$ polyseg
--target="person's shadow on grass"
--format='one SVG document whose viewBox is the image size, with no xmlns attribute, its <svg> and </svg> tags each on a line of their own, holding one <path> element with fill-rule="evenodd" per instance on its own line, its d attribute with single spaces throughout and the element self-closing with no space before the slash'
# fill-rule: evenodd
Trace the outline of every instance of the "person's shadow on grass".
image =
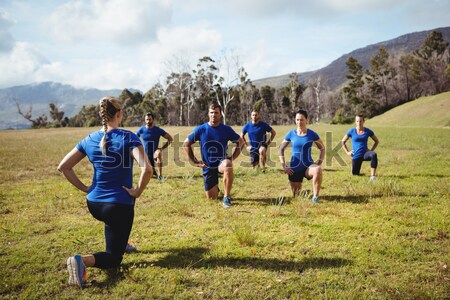
<svg viewBox="0 0 450 300">
<path fill-rule="evenodd" d="M 181 248 L 153 251 L 147 253 L 160 253 L 167 252 L 167 255 L 162 258 L 155 261 L 151 261 L 134 262 L 131 264 L 124 264 L 125 268 L 138 265 L 155 266 L 171 269 L 196 268 L 202 269 L 207 268 L 227 267 L 243 269 L 248 268 L 277 271 L 292 271 L 301 273 L 307 269 L 339 268 L 351 264 L 350 260 L 343 258 L 336 257 L 332 258 L 324 257 L 310 257 L 297 261 L 286 260 L 275 258 L 247 257 L 205 257 L 209 249 L 201 247 L 194 247 L 190 248 Z M 144 250 L 140 253 L 146 253 Z"/>
</svg>

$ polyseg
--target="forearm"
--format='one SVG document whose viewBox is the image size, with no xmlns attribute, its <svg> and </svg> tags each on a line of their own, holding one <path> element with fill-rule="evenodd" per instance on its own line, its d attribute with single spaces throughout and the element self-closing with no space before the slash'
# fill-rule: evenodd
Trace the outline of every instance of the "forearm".
<svg viewBox="0 0 450 300">
<path fill-rule="evenodd" d="M 378 146 L 378 142 L 375 142 L 370 150 L 370 151 L 374 151 L 377 147 Z"/>
<path fill-rule="evenodd" d="M 144 166 L 145 167 L 141 167 L 141 172 L 139 180 L 137 185 L 135 189 L 135 195 L 137 199 L 141 194 L 142 194 L 149 182 L 153 174 L 152 168 L 148 168 Z"/>
</svg>

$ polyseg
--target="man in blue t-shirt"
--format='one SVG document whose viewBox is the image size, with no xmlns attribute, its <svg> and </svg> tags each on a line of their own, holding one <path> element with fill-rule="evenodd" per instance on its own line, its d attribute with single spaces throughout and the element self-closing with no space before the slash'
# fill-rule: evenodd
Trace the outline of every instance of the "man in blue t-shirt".
<svg viewBox="0 0 450 300">
<path fill-rule="evenodd" d="M 268 124 L 260 120 L 258 111 L 252 111 L 251 116 L 251 122 L 248 123 L 243 127 L 241 136 L 246 144 L 245 135 L 248 133 L 250 144 L 247 148 L 250 152 L 250 162 L 253 167 L 261 166 L 264 173 L 265 169 L 266 155 L 268 146 L 273 140 L 276 134 L 275 130 Z M 267 133 L 270 133 L 270 137 L 271 138 L 267 139 Z"/>
<path fill-rule="evenodd" d="M 374 152 L 375 148 L 378 146 L 379 142 L 373 131 L 368 128 L 363 127 L 365 121 L 363 115 L 357 115 L 355 118 L 356 127 L 348 130 L 346 134 L 343 138 L 341 142 L 345 152 L 348 156 L 352 157 L 352 175 L 360 175 L 360 171 L 363 161 L 371 161 L 371 174 L 370 179 L 371 181 L 375 180 L 376 173 L 376 169 L 378 165 L 377 153 Z M 352 139 L 352 151 L 348 150 L 346 143 L 348 139 Z M 368 140 L 369 137 L 375 142 L 369 151 L 368 144 Z"/>
<path fill-rule="evenodd" d="M 155 168 L 155 159 L 158 169 L 158 175 L 155 171 L 153 175 L 157 176 L 158 180 L 163 180 L 162 173 L 162 150 L 168 147 L 173 140 L 172 136 L 161 128 L 154 125 L 154 117 L 152 113 L 147 113 L 145 117 L 145 121 L 146 125 L 141 127 L 137 130 L 136 135 L 142 139 L 146 153 L 154 170 Z M 164 137 L 167 141 L 162 147 L 158 147 L 159 145 L 160 137 Z"/>
<path fill-rule="evenodd" d="M 195 166 L 203 169 L 204 188 L 208 199 L 217 199 L 219 193 L 218 184 L 218 173 L 223 174 L 224 195 L 223 200 L 223 205 L 226 209 L 231 206 L 231 190 L 234 177 L 232 162 L 238 157 L 241 152 L 244 141 L 231 127 L 221 123 L 222 112 L 220 104 L 214 103 L 209 106 L 209 122 L 197 126 L 184 142 L 183 147 L 190 160 Z M 202 160 L 200 162 L 195 156 L 191 145 L 198 141 L 200 142 Z M 228 142 L 230 141 L 237 144 L 230 158 L 227 154 Z"/>
</svg>

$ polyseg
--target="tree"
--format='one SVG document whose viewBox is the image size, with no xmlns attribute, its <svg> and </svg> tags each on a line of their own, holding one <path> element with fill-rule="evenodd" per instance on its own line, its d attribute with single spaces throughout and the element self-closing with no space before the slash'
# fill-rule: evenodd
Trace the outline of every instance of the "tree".
<svg viewBox="0 0 450 300">
<path fill-rule="evenodd" d="M 366 79 L 368 83 L 370 91 L 372 92 L 372 96 L 381 96 L 383 99 L 384 105 L 386 108 L 389 104 L 388 97 L 388 92 L 387 83 L 392 79 L 395 74 L 394 68 L 390 65 L 389 60 L 389 53 L 384 47 L 380 47 L 378 53 L 371 58 L 370 63 L 371 68 L 366 74 Z"/>
<path fill-rule="evenodd" d="M 344 94 L 353 111 L 352 114 L 363 113 L 368 116 L 373 116 L 376 112 L 376 104 L 371 100 L 367 96 L 364 89 L 365 85 L 363 69 L 361 64 L 354 58 L 351 55 L 346 62 L 349 72 L 346 76 L 350 81 L 343 89 Z"/>
<path fill-rule="evenodd" d="M 34 119 L 32 117 L 32 105 L 29 106 L 29 110 L 25 113 L 22 112 L 19 103 L 15 98 L 14 100 L 16 104 L 18 114 L 24 117 L 24 118 L 32 123 L 31 128 L 35 129 L 40 128 L 46 128 L 48 127 L 48 123 L 47 116 L 43 114 Z"/>
<path fill-rule="evenodd" d="M 223 121 L 225 125 L 227 122 L 228 107 L 232 101 L 236 100 L 234 91 L 239 89 L 240 77 L 242 75 L 243 69 L 240 64 L 239 57 L 232 51 L 224 51 L 218 62 L 218 68 L 221 75 L 218 79 L 216 84 L 213 86 L 216 93 L 216 100 L 222 107 Z"/>
<path fill-rule="evenodd" d="M 199 111 L 199 116 L 201 111 L 207 109 L 208 105 L 216 92 L 213 87 L 217 82 L 219 78 L 218 69 L 214 61 L 211 57 L 206 56 L 199 59 L 195 69 L 193 71 L 194 77 L 193 88 L 191 91 L 193 99 L 191 100 L 196 102 L 196 107 Z"/>
<path fill-rule="evenodd" d="M 49 103 L 50 112 L 50 116 L 53 120 L 52 124 L 49 124 L 53 127 L 66 127 L 68 124 L 68 117 L 64 118 L 64 111 L 60 111 L 58 107 L 53 103 Z"/>
<path fill-rule="evenodd" d="M 421 71 L 422 78 L 421 83 L 428 83 L 429 86 L 424 86 L 427 91 L 427 94 L 436 94 L 445 91 L 448 86 L 450 81 L 445 75 L 445 71 L 450 61 L 449 47 L 449 42 L 444 40 L 441 32 L 439 31 L 433 30 L 419 49 L 414 52 L 414 55 L 419 59 L 422 72 Z"/>
<path fill-rule="evenodd" d="M 315 122 L 318 123 L 320 119 L 321 109 L 321 97 L 322 89 L 321 80 L 321 76 L 318 76 L 316 80 L 311 86 L 313 88 L 316 101 L 316 105 Z"/>
<path fill-rule="evenodd" d="M 414 95 L 413 94 L 413 89 L 415 86 L 419 86 L 420 74 L 420 63 L 418 59 L 413 55 L 408 54 L 401 57 L 399 63 L 399 75 L 403 80 L 404 90 L 405 94 L 402 98 L 407 102 L 408 102 L 416 98 L 420 95 L 420 92 Z M 401 86 L 396 85 L 397 88 L 400 88 Z"/>
</svg>

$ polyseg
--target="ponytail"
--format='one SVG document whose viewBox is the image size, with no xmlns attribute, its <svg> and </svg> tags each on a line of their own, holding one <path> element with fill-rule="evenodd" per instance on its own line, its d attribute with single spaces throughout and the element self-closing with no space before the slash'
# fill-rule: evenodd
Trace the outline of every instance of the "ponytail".
<svg viewBox="0 0 450 300">
<path fill-rule="evenodd" d="M 103 155 L 106 155 L 106 143 L 107 141 L 106 136 L 108 128 L 108 121 L 114 118 L 115 114 L 119 111 L 121 110 L 121 106 L 119 102 L 116 98 L 109 96 L 102 98 L 99 102 L 100 109 L 99 114 L 101 118 L 102 126 L 104 134 L 100 142 L 100 147 Z"/>
</svg>

